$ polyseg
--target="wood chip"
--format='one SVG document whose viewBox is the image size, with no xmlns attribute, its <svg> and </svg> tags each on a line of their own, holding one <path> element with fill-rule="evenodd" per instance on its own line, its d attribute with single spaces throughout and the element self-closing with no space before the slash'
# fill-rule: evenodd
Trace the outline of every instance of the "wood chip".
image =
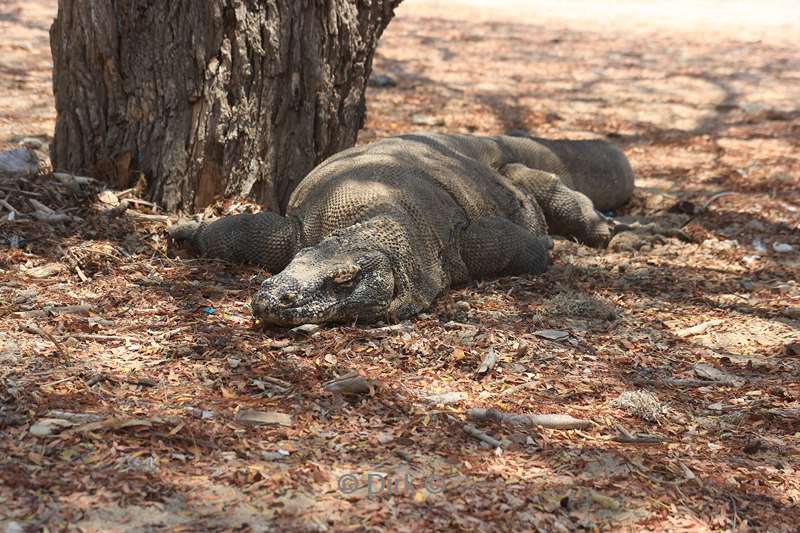
<svg viewBox="0 0 800 533">
<path fill-rule="evenodd" d="M 476 371 L 476 376 L 480 377 L 488 372 L 494 368 L 497 362 L 497 354 L 493 348 L 489 348 L 489 349 L 483 358 L 478 369 Z"/>
<path fill-rule="evenodd" d="M 557 341 L 565 339 L 569 337 L 569 332 L 565 331 L 549 329 L 545 329 L 543 330 L 538 330 L 533 332 L 533 335 L 549 340 Z"/>
<path fill-rule="evenodd" d="M 274 411 L 262 411 L 245 409 L 238 412 L 236 418 L 239 421 L 253 425 L 273 425 L 292 426 L 293 423 L 291 415 L 285 413 Z"/>
<path fill-rule="evenodd" d="M 322 384 L 322 388 L 327 391 L 347 395 L 355 395 L 370 394 L 374 387 L 374 383 L 367 380 L 356 373 L 350 373 L 343 376 L 331 380 Z"/>
<path fill-rule="evenodd" d="M 44 279 L 66 271 L 67 267 L 61 263 L 52 262 L 41 266 L 30 269 L 24 272 L 28 276 L 35 279 Z"/>
</svg>

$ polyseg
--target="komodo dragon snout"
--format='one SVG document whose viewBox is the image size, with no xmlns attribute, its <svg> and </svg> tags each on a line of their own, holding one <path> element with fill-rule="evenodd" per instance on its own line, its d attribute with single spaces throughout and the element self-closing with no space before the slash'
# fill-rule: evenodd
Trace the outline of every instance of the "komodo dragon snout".
<svg viewBox="0 0 800 533">
<path fill-rule="evenodd" d="M 341 250 L 333 238 L 316 246 L 301 250 L 290 264 L 281 272 L 265 281 L 252 300 L 252 310 L 255 317 L 265 323 L 285 326 L 336 321 L 374 320 L 386 316 L 394 295 L 395 283 L 389 258 L 381 252 L 373 250 Z"/>
</svg>

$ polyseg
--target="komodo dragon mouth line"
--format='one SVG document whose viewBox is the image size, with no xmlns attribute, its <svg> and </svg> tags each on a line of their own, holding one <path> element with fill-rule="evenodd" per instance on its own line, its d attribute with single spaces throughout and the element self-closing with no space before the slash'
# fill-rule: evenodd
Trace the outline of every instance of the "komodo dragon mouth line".
<svg viewBox="0 0 800 533">
<path fill-rule="evenodd" d="M 271 213 L 234 215 L 211 222 L 182 224 L 169 229 L 173 241 L 187 241 L 201 255 L 257 264 L 276 275 L 266 281 L 251 302 L 255 317 L 278 326 L 325 322 L 372 321 L 385 318 L 404 319 L 422 311 L 453 284 L 497 276 L 542 273 L 547 269 L 552 241 L 548 234 L 560 235 L 591 246 L 603 247 L 622 225 L 606 220 L 598 211 L 613 210 L 631 199 L 635 177 L 626 156 L 617 148 L 604 140 L 574 141 L 502 136 L 490 137 L 418 133 L 389 138 L 343 151 L 322 162 L 301 181 L 289 199 L 286 217 Z"/>
</svg>

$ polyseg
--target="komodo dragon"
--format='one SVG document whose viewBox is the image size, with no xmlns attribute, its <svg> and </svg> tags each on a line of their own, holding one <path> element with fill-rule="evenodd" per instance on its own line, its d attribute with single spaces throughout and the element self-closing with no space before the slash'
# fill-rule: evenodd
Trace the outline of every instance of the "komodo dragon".
<svg viewBox="0 0 800 533">
<path fill-rule="evenodd" d="M 276 274 L 265 281 L 251 302 L 255 318 L 276 325 L 406 318 L 424 310 L 450 286 L 485 277 L 545 272 L 553 243 L 548 233 L 564 236 L 597 248 L 607 244 L 613 227 L 598 211 L 610 210 L 628 202 L 634 187 L 634 176 L 626 156 L 616 147 L 604 141 L 574 141 L 502 136 L 488 137 L 420 133 L 387 138 L 366 146 L 351 148 L 328 158 L 309 173 L 291 195 L 285 217 L 268 212 L 230 216 L 211 222 L 190 222 L 171 227 L 172 240 L 185 243 L 199 255 L 259 264 Z"/>
</svg>

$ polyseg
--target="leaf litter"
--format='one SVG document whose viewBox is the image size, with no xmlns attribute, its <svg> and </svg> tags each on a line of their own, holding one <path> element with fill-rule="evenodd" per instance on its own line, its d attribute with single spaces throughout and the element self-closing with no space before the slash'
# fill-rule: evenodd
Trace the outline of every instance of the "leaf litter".
<svg viewBox="0 0 800 533">
<path fill-rule="evenodd" d="M 415 116 L 434 130 L 486 134 L 522 129 L 538 135 L 593 139 L 611 134 L 631 158 L 641 186 L 621 216 L 680 216 L 694 242 L 650 241 L 599 252 L 558 240 L 551 270 L 542 276 L 490 280 L 455 289 L 425 314 L 402 324 L 264 330 L 252 326 L 246 304 L 264 273 L 257 268 L 167 257 L 164 227 L 172 220 L 144 198 L 107 190 L 82 176 L 61 173 L 0 178 L 0 492 L 0 526 L 9 531 L 74 524 L 86 530 L 155 528 L 284 530 L 399 529 L 540 530 L 608 529 L 787 530 L 800 521 L 798 316 L 800 289 L 797 284 L 800 215 L 797 92 L 788 75 L 800 71 L 795 48 L 770 31 L 763 45 L 723 28 L 717 36 L 686 27 L 673 35 L 642 22 L 641 35 L 610 25 L 586 28 L 577 20 L 504 17 L 499 7 L 490 22 L 472 8 L 408 2 L 387 30 L 375 61 L 375 72 L 395 81 L 368 88 L 369 118 L 359 142 L 413 130 Z M 8 132 L 35 135 L 53 130 L 46 28 L 56 2 L 35 1 L 19 12 L 36 24 L 0 20 L 10 37 L 0 48 L 32 76 L 0 80 L 12 99 L 35 103 L 32 117 L 0 124 L 1 148 L 19 149 Z M 373 494 L 346 494 L 346 474 L 374 484 Z M 218 215 L 249 209 L 247 202 L 226 201 L 213 206 Z M 775 63 L 788 77 L 776 79 Z"/>
</svg>

